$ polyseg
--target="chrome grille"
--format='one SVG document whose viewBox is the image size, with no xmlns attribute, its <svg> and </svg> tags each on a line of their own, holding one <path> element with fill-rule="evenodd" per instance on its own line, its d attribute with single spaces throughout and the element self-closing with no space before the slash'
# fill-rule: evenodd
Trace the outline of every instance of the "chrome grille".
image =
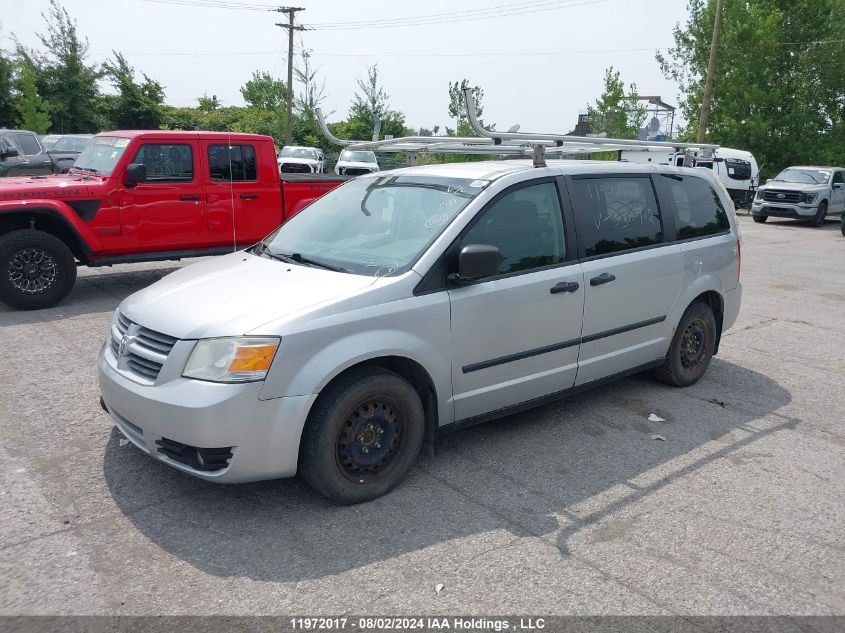
<svg viewBox="0 0 845 633">
<path fill-rule="evenodd" d="M 770 202 L 791 203 L 796 203 L 800 202 L 802 193 L 796 191 L 774 190 L 765 190 L 763 193 L 763 199 Z"/>
<path fill-rule="evenodd" d="M 118 368 L 132 374 L 146 382 L 154 382 L 158 376 L 168 356 L 178 339 L 174 337 L 145 328 L 135 323 L 119 312 L 112 328 L 110 346 L 111 350 L 117 361 Z M 125 347 L 121 355 L 121 343 Z"/>
</svg>

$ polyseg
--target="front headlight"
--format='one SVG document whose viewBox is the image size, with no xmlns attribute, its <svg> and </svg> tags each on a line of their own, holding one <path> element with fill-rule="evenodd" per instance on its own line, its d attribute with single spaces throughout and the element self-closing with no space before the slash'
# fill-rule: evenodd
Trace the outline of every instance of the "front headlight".
<svg viewBox="0 0 845 633">
<path fill-rule="evenodd" d="M 233 337 L 229 338 L 204 339 L 198 341 L 183 371 L 183 377 L 225 383 L 256 381 L 264 379 L 276 353 L 280 340 L 275 337 Z"/>
<path fill-rule="evenodd" d="M 811 203 L 816 199 L 817 195 L 816 193 L 805 193 L 804 192 L 803 197 L 805 203 Z"/>
</svg>

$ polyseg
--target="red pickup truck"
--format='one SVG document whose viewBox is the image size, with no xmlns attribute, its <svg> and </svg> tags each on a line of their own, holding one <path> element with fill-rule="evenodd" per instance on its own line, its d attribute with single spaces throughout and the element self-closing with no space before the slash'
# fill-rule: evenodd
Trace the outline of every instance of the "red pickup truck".
<svg viewBox="0 0 845 633">
<path fill-rule="evenodd" d="M 286 175 L 281 182 L 272 137 L 258 135 L 215 132 L 121 131 L 98 134 L 80 156 L 67 175 L 15 177 L 0 180 L 0 300 L 15 308 L 34 309 L 52 306 L 64 298 L 75 283 L 77 265 L 99 266 L 130 262 L 168 260 L 226 253 L 255 243 L 316 198 L 340 184 L 347 178 L 321 175 Z"/>
</svg>

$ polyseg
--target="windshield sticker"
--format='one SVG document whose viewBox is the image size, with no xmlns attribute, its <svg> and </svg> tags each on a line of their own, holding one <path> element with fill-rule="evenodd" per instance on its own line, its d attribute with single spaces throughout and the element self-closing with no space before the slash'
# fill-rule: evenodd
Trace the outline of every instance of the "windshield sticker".
<svg viewBox="0 0 845 633">
<path fill-rule="evenodd" d="M 129 139 L 124 138 L 120 138 L 114 143 L 114 147 L 119 148 L 123 148 L 127 147 L 129 143 Z"/>
</svg>

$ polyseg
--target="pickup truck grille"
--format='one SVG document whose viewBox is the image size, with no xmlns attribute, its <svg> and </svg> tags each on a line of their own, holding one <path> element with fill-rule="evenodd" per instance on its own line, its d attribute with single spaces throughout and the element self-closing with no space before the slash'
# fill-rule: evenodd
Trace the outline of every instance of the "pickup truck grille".
<svg viewBox="0 0 845 633">
<path fill-rule="evenodd" d="M 763 200 L 768 202 L 793 203 L 798 203 L 801 199 L 802 195 L 800 192 L 784 190 L 763 190 Z"/>
<path fill-rule="evenodd" d="M 342 168 L 342 175 L 355 176 L 363 175 L 371 173 L 371 170 L 367 168 L 353 167 L 348 168 Z"/>
<path fill-rule="evenodd" d="M 311 169 L 309 165 L 303 164 L 289 163 L 285 163 L 281 165 L 280 171 L 283 173 L 311 173 Z"/>
<path fill-rule="evenodd" d="M 119 312 L 111 331 L 110 348 L 116 359 L 118 368 L 132 374 L 142 382 L 152 384 L 158 376 L 170 352 L 178 339 L 143 327 L 134 323 Z"/>
</svg>

